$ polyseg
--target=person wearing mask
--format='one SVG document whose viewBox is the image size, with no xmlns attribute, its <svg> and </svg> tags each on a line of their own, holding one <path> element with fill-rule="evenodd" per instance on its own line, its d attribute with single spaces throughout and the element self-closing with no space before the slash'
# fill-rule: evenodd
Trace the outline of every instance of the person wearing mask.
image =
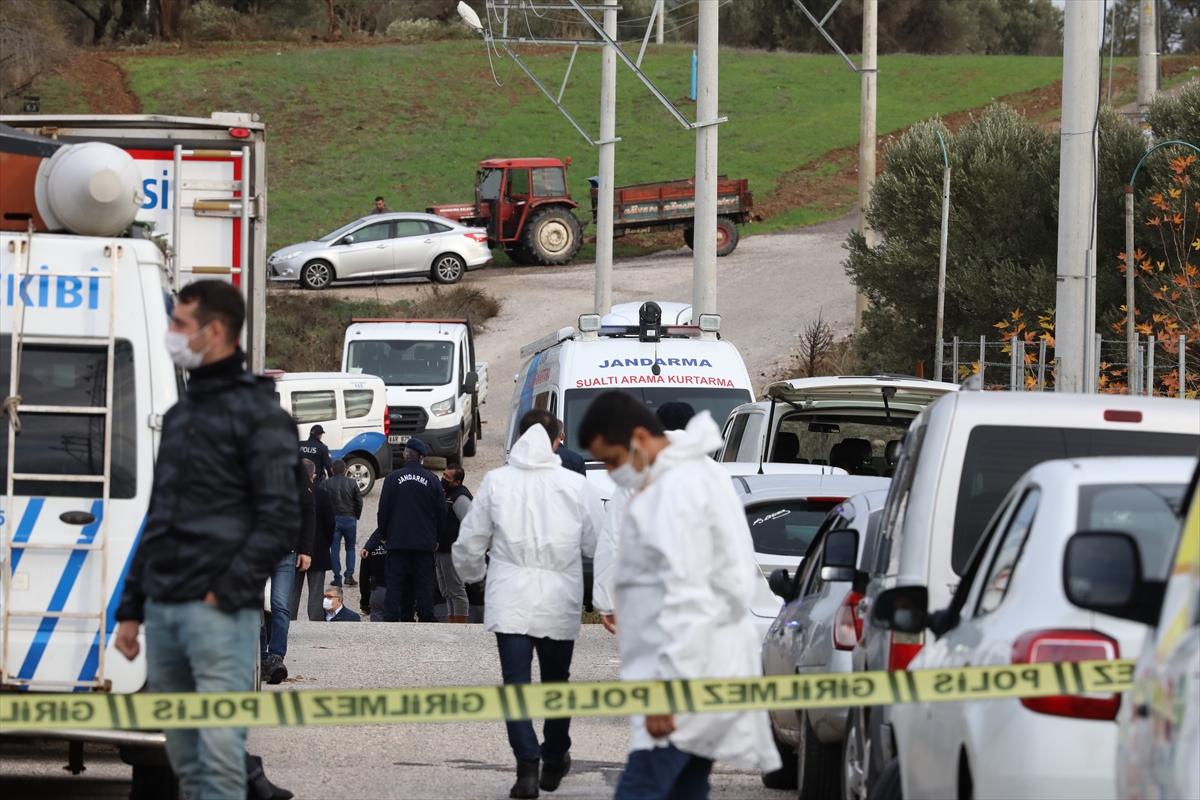
<svg viewBox="0 0 1200 800">
<path fill-rule="evenodd" d="M 761 675 L 760 643 L 750 610 L 758 574 L 751 535 L 741 506 L 725 471 L 706 455 L 723 443 L 718 429 L 707 410 L 692 417 L 685 430 L 666 435 L 658 418 L 638 399 L 617 389 L 598 394 L 580 422 L 580 439 L 609 472 L 616 484 L 630 491 L 622 519 L 614 585 L 616 620 L 623 681 L 756 677 Z M 711 766 L 718 760 L 768 773 L 781 767 L 766 711 L 631 717 L 630 758 L 614 792 L 617 798 L 670 797 L 708 797 Z"/>
<path fill-rule="evenodd" d="M 330 586 L 342 587 L 342 575 L 341 554 L 344 548 L 345 556 L 345 586 L 356 586 L 354 577 L 357 525 L 362 513 L 363 503 L 362 494 L 357 482 L 346 475 L 346 463 L 339 459 L 333 462 L 332 469 L 333 475 L 323 484 L 332 500 L 335 517 L 335 529 L 331 553 L 333 577 Z"/>
<path fill-rule="evenodd" d="M 568 681 L 574 644 L 580 630 L 583 594 L 582 557 L 592 557 L 603 520 L 603 504 L 585 477 L 563 469 L 551 445 L 558 433 L 557 420 L 545 410 L 535 409 L 525 413 L 518 422 L 519 438 L 512 448 L 508 464 L 485 475 L 452 551 L 454 564 L 463 580 L 475 583 L 486 576 L 484 628 L 496 634 L 504 684 L 530 684 L 533 655 L 536 651 L 542 682 Z M 540 789 L 554 792 L 570 768 L 570 719 L 545 720 L 543 744 L 539 745 L 532 721 L 506 722 L 508 737 L 516 759 L 517 779 L 509 794 L 513 798 L 536 798 Z"/>
<path fill-rule="evenodd" d="M 465 471 L 460 463 L 450 463 L 443 472 L 441 482 L 448 506 L 446 520 L 438 539 L 438 546 L 435 555 L 436 574 L 439 591 L 449 604 L 448 623 L 468 623 L 469 605 L 466 589 L 453 564 L 452 547 L 459 537 L 461 521 L 467 516 L 471 506 L 472 494 L 463 484 Z"/>
<path fill-rule="evenodd" d="M 322 603 L 324 621 L 330 622 L 337 621 L 348 621 L 357 622 L 361 621 L 361 617 L 343 604 L 343 593 L 341 587 L 330 587 L 326 588 Z"/>
<path fill-rule="evenodd" d="M 311 460 L 317 466 L 317 483 L 324 481 L 332 472 L 332 460 L 328 448 L 322 441 L 324 430 L 320 424 L 311 426 L 309 438 L 300 444 L 300 449 L 303 458 Z"/>
<path fill-rule="evenodd" d="M 277 563 L 291 551 L 301 526 L 296 428 L 289 415 L 281 409 L 272 381 L 247 372 L 237 338 L 245 319 L 245 304 L 237 288 L 218 280 L 201 280 L 182 287 L 172 310 L 165 344 L 175 364 L 190 373 L 186 392 L 164 416 L 147 517 L 119 599 L 114 647 L 130 661 L 140 653 L 139 630 L 144 623 L 148 688 L 155 692 L 249 692 L 254 690 L 254 650 L 265 584 Z M 166 730 L 166 752 L 184 795 L 195 800 L 248 796 L 245 727 Z"/>
<path fill-rule="evenodd" d="M 427 450 L 421 440 L 414 438 L 405 443 L 404 466 L 388 475 L 384 480 L 379 500 L 377 537 L 387 547 L 386 568 L 385 621 L 412 621 L 400 612 L 405 584 L 412 587 L 416 615 L 420 622 L 434 622 L 433 593 L 435 578 L 434 556 L 439 532 L 445 523 L 446 507 L 445 495 L 437 478 L 422 466 Z M 373 549 L 370 540 L 366 549 Z"/>
<path fill-rule="evenodd" d="M 382 196 L 377 196 L 374 201 L 374 206 L 370 214 L 383 214 L 394 213 L 392 209 L 388 206 L 386 204 Z"/>
<path fill-rule="evenodd" d="M 310 569 L 316 532 L 316 499 L 311 480 L 302 460 L 296 466 L 300 486 L 299 499 L 301 522 L 292 551 L 277 563 L 271 576 L 269 604 L 272 613 L 260 624 L 260 645 L 261 675 L 268 684 L 277 685 L 289 676 L 285 662 L 290 623 L 293 616 L 291 597 L 297 580 L 296 575 Z"/>
<path fill-rule="evenodd" d="M 307 571 L 296 571 L 290 598 L 290 619 L 298 619 L 300 599 L 306 583 L 308 588 L 307 615 L 309 621 L 322 621 L 321 597 L 325 586 L 325 578 L 331 562 L 330 555 L 335 523 L 332 501 L 327 491 L 320 485 L 313 484 L 312 490 L 315 503 L 316 525 L 311 562 Z M 315 465 L 305 458 L 303 462 L 308 480 L 312 482 L 315 476 Z"/>
</svg>

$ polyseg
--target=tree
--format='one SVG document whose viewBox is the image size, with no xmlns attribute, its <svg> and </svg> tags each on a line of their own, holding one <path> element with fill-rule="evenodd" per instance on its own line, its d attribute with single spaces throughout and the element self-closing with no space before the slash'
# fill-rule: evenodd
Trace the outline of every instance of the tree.
<svg viewBox="0 0 1200 800">
<path fill-rule="evenodd" d="M 0 5 L 0 105 L 7 105 L 7 101 L 26 92 L 36 79 L 55 67 L 66 56 L 65 34 L 47 0 L 4 0 Z"/>
</svg>

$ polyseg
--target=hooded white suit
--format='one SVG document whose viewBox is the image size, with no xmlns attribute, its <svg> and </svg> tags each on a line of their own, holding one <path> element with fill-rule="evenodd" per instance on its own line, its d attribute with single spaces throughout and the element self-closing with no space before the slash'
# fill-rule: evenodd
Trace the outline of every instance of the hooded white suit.
<svg viewBox="0 0 1200 800">
<path fill-rule="evenodd" d="M 647 484 L 628 500 L 619 537 L 614 587 L 623 680 L 743 677 L 761 676 L 761 642 L 749 611 L 759 577 L 750 531 L 728 474 L 706 455 L 722 444 L 718 428 L 706 410 L 694 416 L 684 431 L 670 432 L 671 445 L 659 452 L 647 475 Z M 670 744 L 690 754 L 769 772 L 781 767 L 766 711 L 731 713 L 676 714 L 676 731 L 666 739 L 653 739 L 646 730 L 643 717 L 631 718 L 631 751 Z"/>
<path fill-rule="evenodd" d="M 533 425 L 514 445 L 507 466 L 489 472 L 484 478 L 461 525 L 459 538 L 451 550 L 455 568 L 464 582 L 475 583 L 487 575 L 485 594 L 485 630 L 560 640 L 576 640 L 580 629 L 583 595 L 582 556 L 593 556 L 604 516 L 603 502 L 583 476 L 563 468 L 542 425 Z M 486 567 L 484 557 L 490 547 L 490 565 Z"/>
</svg>

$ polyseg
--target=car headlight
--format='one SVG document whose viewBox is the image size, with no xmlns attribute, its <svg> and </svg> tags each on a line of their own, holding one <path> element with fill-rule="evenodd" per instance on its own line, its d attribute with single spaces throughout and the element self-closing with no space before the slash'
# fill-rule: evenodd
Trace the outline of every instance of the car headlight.
<svg viewBox="0 0 1200 800">
<path fill-rule="evenodd" d="M 455 408 L 455 398 L 452 396 L 446 400 L 435 403 L 431 406 L 431 411 L 433 416 L 438 417 L 448 415 L 454 412 Z"/>
<path fill-rule="evenodd" d="M 296 250 L 279 256 L 278 261 L 285 261 L 290 260 L 302 254 L 304 251 L 300 250 Z"/>
</svg>

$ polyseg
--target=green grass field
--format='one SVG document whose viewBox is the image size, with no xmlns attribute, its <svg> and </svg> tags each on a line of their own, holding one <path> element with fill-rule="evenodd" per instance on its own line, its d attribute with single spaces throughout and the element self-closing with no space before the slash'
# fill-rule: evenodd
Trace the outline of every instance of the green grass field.
<svg viewBox="0 0 1200 800">
<path fill-rule="evenodd" d="M 569 177 L 575 198 L 587 205 L 586 178 L 597 172 L 597 155 L 528 79 L 507 60 L 495 61 L 496 86 L 483 43 L 454 42 L 406 46 L 282 48 L 256 47 L 170 55 L 115 55 L 147 113 L 207 116 L 213 109 L 257 112 L 268 125 L 271 247 L 317 236 L 368 211 L 377 193 L 398 210 L 472 199 L 475 164 L 483 158 L 511 156 L 570 156 L 574 162 Z M 746 178 L 760 198 L 773 188 L 779 176 L 828 152 L 858 142 L 860 79 L 838 57 L 742 51 L 721 52 L 721 113 L 730 117 L 720 131 L 721 172 Z M 928 117 L 983 106 L 994 98 L 1046 86 L 1062 76 L 1060 58 L 895 56 L 880 58 L 878 128 L 882 135 Z M 618 65 L 617 185 L 687 177 L 694 173 L 694 136 L 679 125 L 627 68 Z M 687 99 L 691 48 L 677 46 L 650 47 L 643 64 L 647 72 L 689 119 L 695 116 L 694 104 Z M 598 135 L 599 53 L 594 49 L 579 52 L 563 102 L 594 138 Z M 570 54 L 565 48 L 524 48 L 521 58 L 556 93 Z M 819 216 L 797 208 L 778 223 L 803 224 L 818 221 Z"/>
</svg>

